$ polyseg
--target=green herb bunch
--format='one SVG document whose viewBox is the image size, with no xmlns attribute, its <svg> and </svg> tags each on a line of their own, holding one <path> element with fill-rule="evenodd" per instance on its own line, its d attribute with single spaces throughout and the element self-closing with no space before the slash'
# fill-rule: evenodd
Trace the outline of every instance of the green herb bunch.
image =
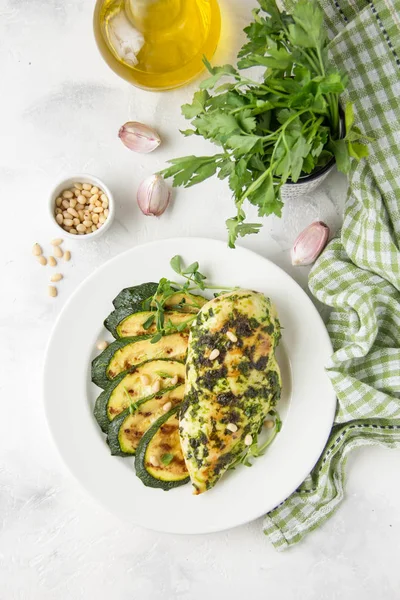
<svg viewBox="0 0 400 600">
<path fill-rule="evenodd" d="M 245 199 L 258 208 L 259 217 L 274 214 L 281 217 L 282 203 L 279 190 L 286 181 L 297 182 L 299 178 L 319 170 L 335 157 L 338 169 L 346 174 L 350 169 L 350 156 L 358 160 L 367 155 L 369 150 L 359 141 L 363 135 L 354 125 L 353 106 L 349 103 L 344 107 L 345 123 L 345 135 L 341 124 L 339 96 L 346 88 L 347 78 L 328 59 L 328 38 L 324 27 L 322 11 L 314 0 L 299 0 L 291 14 L 279 11 L 275 0 L 258 0 L 260 8 L 254 10 L 254 21 L 245 30 L 248 40 L 239 52 L 237 68 L 229 65 L 214 68 L 204 59 L 211 76 L 202 82 L 191 103 L 183 105 L 182 112 L 194 128 L 182 132 L 185 136 L 198 135 L 210 140 L 221 147 L 221 151 L 213 156 L 188 156 L 169 160 L 171 166 L 162 172 L 164 177 L 173 177 L 173 185 L 189 187 L 217 174 L 220 179 L 227 178 L 235 200 L 236 215 L 226 221 L 229 234 L 229 245 L 233 248 L 238 237 L 259 232 L 261 223 L 247 223 L 243 206 Z M 247 68 L 257 66 L 265 69 L 260 82 L 247 77 Z M 229 77 L 229 82 L 219 83 L 222 77 Z"/>
</svg>

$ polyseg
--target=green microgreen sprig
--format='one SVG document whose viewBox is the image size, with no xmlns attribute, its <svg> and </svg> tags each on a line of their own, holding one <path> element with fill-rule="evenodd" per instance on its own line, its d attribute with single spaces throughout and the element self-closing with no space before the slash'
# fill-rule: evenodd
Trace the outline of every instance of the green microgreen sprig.
<svg viewBox="0 0 400 600">
<path fill-rule="evenodd" d="M 157 289 L 154 295 L 147 299 L 143 305 L 143 309 L 147 311 L 152 310 L 155 312 L 143 324 L 144 329 L 149 329 L 154 323 L 158 332 L 151 338 L 151 343 L 156 343 L 165 335 L 177 332 L 182 332 L 195 320 L 197 311 L 201 309 L 201 304 L 196 301 L 196 295 L 192 293 L 207 290 L 229 291 L 235 289 L 224 286 L 211 285 L 207 281 L 207 277 L 199 271 L 199 263 L 195 262 L 185 267 L 180 256 L 176 255 L 170 260 L 170 265 L 174 272 L 178 274 L 185 280 L 183 284 L 166 278 L 160 279 Z M 195 309 L 195 313 L 188 313 L 188 318 L 175 326 L 168 317 L 168 311 L 174 310 L 181 311 L 188 308 Z M 178 304 L 174 305 L 168 304 L 168 309 L 166 309 L 166 305 L 169 299 L 179 293 L 183 294 L 182 300 Z"/>
</svg>

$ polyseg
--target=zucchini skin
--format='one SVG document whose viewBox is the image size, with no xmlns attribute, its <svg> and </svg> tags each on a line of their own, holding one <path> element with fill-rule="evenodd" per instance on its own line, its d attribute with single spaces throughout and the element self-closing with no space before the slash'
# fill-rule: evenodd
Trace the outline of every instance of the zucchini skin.
<svg viewBox="0 0 400 600">
<path fill-rule="evenodd" d="M 116 378 L 109 382 L 106 387 L 96 400 L 93 413 L 99 425 L 103 432 L 107 433 L 110 425 L 114 419 L 110 421 L 108 414 L 108 408 L 111 397 L 114 391 L 123 380 L 129 376 L 134 374 L 143 367 L 150 366 L 159 363 L 171 363 L 183 365 L 183 361 L 172 360 L 163 358 L 161 359 L 146 361 L 140 365 L 133 367 L 131 370 L 120 373 Z M 135 402 L 138 406 L 145 401 L 152 399 L 157 395 L 164 395 L 165 392 L 175 388 L 176 386 L 166 387 L 155 393 L 144 396 Z"/>
<path fill-rule="evenodd" d="M 149 444 L 158 430 L 168 419 L 179 411 L 181 405 L 173 407 L 173 408 L 154 422 L 152 426 L 148 429 L 140 441 L 135 454 L 135 466 L 136 474 L 147 487 L 158 488 L 167 491 L 186 484 L 190 481 L 189 474 L 186 478 L 176 481 L 163 481 L 152 476 L 146 469 L 145 460 L 146 452 Z"/>
<path fill-rule="evenodd" d="M 125 457 L 132 456 L 132 454 L 123 451 L 120 446 L 118 437 L 120 428 L 122 425 L 125 419 L 129 416 L 130 412 L 128 408 L 118 415 L 109 424 L 107 434 L 107 443 L 113 456 L 118 456 Z"/>
<path fill-rule="evenodd" d="M 112 455 L 125 456 L 133 456 L 137 451 L 126 452 L 121 448 L 120 439 L 120 431 L 126 418 L 131 415 L 129 408 L 127 408 L 122 412 L 113 419 L 114 420 L 108 422 L 107 441 Z M 137 410 L 142 408 L 146 411 L 146 404 L 147 404 L 156 398 L 159 399 L 164 403 L 169 399 L 168 396 L 180 388 L 183 392 L 184 385 L 181 383 L 171 387 L 166 387 L 158 392 L 142 398 L 135 403 L 136 408 L 133 412 L 134 415 Z M 104 410 L 107 411 L 107 406 Z M 182 400 L 180 402 L 181 405 Z"/>
<path fill-rule="evenodd" d="M 129 316 L 138 312 L 142 312 L 143 309 L 141 304 L 139 304 L 134 307 L 126 306 L 120 307 L 111 312 L 104 321 L 104 327 L 112 334 L 115 339 L 119 339 L 122 337 L 118 335 L 117 328 L 122 321 Z"/>
<path fill-rule="evenodd" d="M 107 408 L 109 400 L 111 395 L 114 390 L 124 378 L 126 375 L 126 373 L 120 373 L 114 380 L 110 382 L 100 395 L 97 397 L 94 408 L 93 413 L 98 424 L 103 432 L 107 433 L 110 423 L 107 413 Z"/>
<path fill-rule="evenodd" d="M 112 343 L 100 354 L 92 361 L 91 374 L 92 382 L 96 384 L 99 387 L 105 389 L 113 380 L 109 379 L 107 375 L 107 368 L 115 352 L 129 344 L 148 339 L 153 336 L 149 335 L 147 336 L 142 336 L 118 339 Z M 117 377 L 128 372 L 128 371 L 120 374 Z"/>
<path fill-rule="evenodd" d="M 154 282 L 149 282 L 126 288 L 120 291 L 118 295 L 113 299 L 113 304 L 116 309 L 121 308 L 131 308 L 131 313 L 136 312 L 139 310 L 143 310 L 142 306 L 143 302 L 155 294 L 158 288 L 158 284 Z"/>
</svg>

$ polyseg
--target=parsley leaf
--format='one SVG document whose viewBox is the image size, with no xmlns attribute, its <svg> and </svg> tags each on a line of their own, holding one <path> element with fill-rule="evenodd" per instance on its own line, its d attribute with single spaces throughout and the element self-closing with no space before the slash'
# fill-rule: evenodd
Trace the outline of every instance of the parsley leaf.
<svg viewBox="0 0 400 600">
<path fill-rule="evenodd" d="M 239 52 L 237 67 L 230 65 L 212 66 L 205 57 L 203 62 L 211 75 L 202 82 L 191 103 L 183 105 L 182 113 L 191 123 L 192 129 L 184 130 L 183 135 L 198 135 L 210 140 L 221 150 L 213 156 L 188 156 L 169 160 L 170 166 L 161 172 L 165 178 L 172 177 L 174 186 L 190 187 L 216 175 L 220 179 L 228 179 L 238 214 L 227 220 L 229 246 L 234 247 L 238 237 L 259 232 L 261 224 L 245 222 L 244 201 L 256 206 L 260 217 L 272 214 L 280 216 L 282 211 L 281 188 L 288 180 L 295 183 L 303 177 L 322 168 L 334 157 L 339 170 L 348 173 L 351 160 L 360 160 L 369 154 L 364 142 L 369 140 L 356 126 L 352 103 L 345 104 L 343 117 L 340 111 L 339 97 L 346 88 L 348 78 L 328 60 L 328 37 L 324 24 L 323 13 L 316 0 L 300 0 L 294 4 L 291 14 L 280 10 L 276 0 L 258 0 L 259 7 L 253 11 L 254 20 L 245 29 L 247 41 Z M 250 79 L 247 69 L 254 66 L 261 67 L 264 71 L 257 80 Z M 197 275 L 192 279 L 201 285 L 201 278 Z"/>
</svg>

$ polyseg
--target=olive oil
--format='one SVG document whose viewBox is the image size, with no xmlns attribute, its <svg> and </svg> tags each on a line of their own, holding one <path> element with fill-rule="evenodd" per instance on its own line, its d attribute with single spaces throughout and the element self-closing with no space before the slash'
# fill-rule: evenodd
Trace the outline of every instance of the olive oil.
<svg viewBox="0 0 400 600">
<path fill-rule="evenodd" d="M 125 79 L 137 86 L 152 90 L 170 89 L 184 84 L 196 76 L 204 67 L 202 61 L 203 54 L 210 60 L 215 50 L 220 36 L 220 13 L 217 0 L 97 0 L 94 16 L 94 29 L 97 44 L 103 57 L 112 69 Z"/>
</svg>

